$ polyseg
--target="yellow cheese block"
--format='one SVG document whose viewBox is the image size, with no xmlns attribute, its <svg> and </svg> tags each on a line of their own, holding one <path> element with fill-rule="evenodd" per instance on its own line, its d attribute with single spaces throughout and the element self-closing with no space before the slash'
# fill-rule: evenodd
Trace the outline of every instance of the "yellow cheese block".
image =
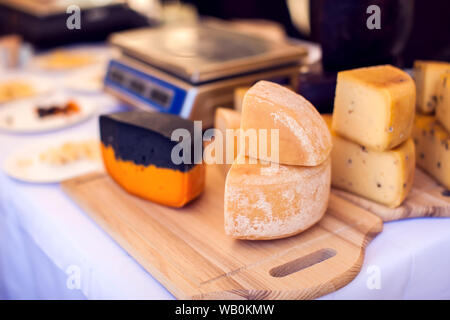
<svg viewBox="0 0 450 320">
<path fill-rule="evenodd" d="M 290 166 L 280 165 L 274 167 L 273 164 L 259 162 L 255 164 L 249 164 L 249 159 L 239 156 L 231 168 L 226 178 L 224 212 L 225 230 L 226 234 L 234 238 L 254 240 L 273 239 L 282 238 L 294 235 L 303 231 L 310 227 L 321 219 L 326 210 L 330 191 L 331 163 L 329 157 L 321 165 L 314 167 Z M 238 163 L 244 159 L 243 165 Z"/>
<path fill-rule="evenodd" d="M 246 92 L 243 104 L 241 123 L 243 134 L 248 132 L 247 130 L 252 129 L 257 131 L 258 142 L 252 145 L 256 148 L 252 148 L 250 139 L 245 144 L 246 155 L 252 158 L 277 162 L 282 164 L 308 166 L 317 166 L 327 159 L 332 147 L 330 133 L 326 124 L 318 112 L 311 103 L 301 96 L 283 86 L 267 81 L 260 81 Z M 278 159 L 274 160 L 271 147 L 278 149 Z M 272 141 L 272 133 L 278 131 L 278 141 Z M 267 152 L 262 152 L 261 146 L 267 146 Z M 267 140 L 260 139 L 266 131 Z"/>
<path fill-rule="evenodd" d="M 446 130 L 450 132 L 450 72 L 441 75 L 440 80 L 438 86 L 438 102 L 436 110 L 436 116 L 438 120 L 446 129 Z"/>
<path fill-rule="evenodd" d="M 242 112 L 242 105 L 244 97 L 246 93 L 249 89 L 251 87 L 239 87 L 234 90 L 234 109 L 239 112 Z"/>
<path fill-rule="evenodd" d="M 238 152 L 238 145 L 239 141 L 237 132 L 240 127 L 241 118 L 241 114 L 234 110 L 227 108 L 218 108 L 215 113 L 215 120 L 214 124 L 215 128 L 221 132 L 223 140 L 223 148 L 222 150 L 223 170 L 226 174 L 231 166 L 231 163 L 227 163 L 227 157 L 230 158 L 230 155 L 227 155 L 227 149 L 232 152 L 231 158 L 233 161 L 236 157 Z M 227 129 L 235 130 L 235 134 L 232 137 L 232 141 L 228 141 L 227 137 Z M 234 145 L 228 145 L 232 142 Z M 228 133 L 228 137 L 232 136 Z"/>
<path fill-rule="evenodd" d="M 331 154 L 332 164 L 332 186 L 348 191 L 392 208 L 400 205 L 406 197 L 412 188 L 414 176 L 415 160 L 414 144 L 411 138 L 399 146 L 391 150 L 385 151 L 374 151 L 355 143 L 341 137 L 332 132 L 333 140 L 333 149 Z M 327 122 L 331 125 L 331 115 L 323 115 Z"/>
<path fill-rule="evenodd" d="M 414 77 L 417 89 L 417 110 L 422 113 L 428 114 L 434 111 L 438 103 L 438 98 L 437 94 L 439 79 L 442 74 L 450 71 L 450 63 L 435 61 L 421 61 L 419 60 L 414 62 Z"/>
<path fill-rule="evenodd" d="M 399 69 L 389 65 L 379 66 L 355 69 L 338 73 L 336 92 L 333 115 L 332 129 L 341 136 L 377 151 L 384 151 L 398 146 L 410 137 L 413 123 L 415 108 L 415 89 L 414 82 L 408 74 Z"/>
<path fill-rule="evenodd" d="M 439 124 L 434 116 L 417 115 L 415 122 L 413 133 L 414 142 L 416 146 L 416 156 L 418 166 L 422 168 L 448 189 L 450 189 L 450 134 Z"/>
</svg>

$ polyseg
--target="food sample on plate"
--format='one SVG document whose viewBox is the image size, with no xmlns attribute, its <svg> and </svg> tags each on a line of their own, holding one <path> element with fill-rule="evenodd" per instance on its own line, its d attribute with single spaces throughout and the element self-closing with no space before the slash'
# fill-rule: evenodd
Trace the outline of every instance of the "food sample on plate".
<svg viewBox="0 0 450 320">
<path fill-rule="evenodd" d="M 438 105 L 438 91 L 440 76 L 445 73 L 450 71 L 450 63 L 437 61 L 426 61 L 418 60 L 414 62 L 414 78 L 417 90 L 417 99 L 416 103 L 418 112 L 426 114 L 432 113 Z"/>
<path fill-rule="evenodd" d="M 434 116 L 417 114 L 416 116 L 413 134 L 416 152 L 417 165 L 436 179 L 441 184 L 448 189 L 450 189 L 450 133 L 438 122 Z"/>
<path fill-rule="evenodd" d="M 9 81 L 0 83 L 0 103 L 8 102 L 12 100 L 29 97 L 35 94 L 35 91 L 33 87 L 29 82 L 25 81 L 17 80 Z"/>
<path fill-rule="evenodd" d="M 102 164 L 100 152 L 100 144 L 98 139 L 87 137 L 86 138 L 57 140 L 54 138 L 42 140 L 40 139 L 29 145 L 25 145 L 19 148 L 10 154 L 5 161 L 3 166 L 4 172 L 11 177 L 22 181 L 34 183 L 56 183 L 85 174 L 89 172 L 102 170 Z"/>
<path fill-rule="evenodd" d="M 80 96 L 74 98 L 61 93 L 57 93 L 49 96 L 45 96 L 13 102 L 6 104 L 0 108 L 0 129 L 10 132 L 38 132 L 59 129 L 84 120 L 89 116 L 93 114 L 97 106 L 96 100 L 87 98 Z"/>
<path fill-rule="evenodd" d="M 226 234 L 236 239 L 260 240 L 284 238 L 297 234 L 309 228 L 321 219 L 327 209 L 331 180 L 331 162 L 329 157 L 332 147 L 331 135 L 324 120 L 311 104 L 301 96 L 277 84 L 261 80 L 246 92 L 243 103 L 241 126 L 243 135 L 246 130 L 277 129 L 279 133 L 279 141 L 258 139 L 257 144 L 258 148 L 263 148 L 262 144 L 279 144 L 279 163 L 264 161 L 273 158 L 272 152 L 277 152 L 268 145 L 266 154 L 250 153 L 250 156 L 239 155 L 228 172 L 225 184 L 225 195 L 224 214 Z M 251 150 L 250 141 L 246 145 L 246 150 Z"/>
<path fill-rule="evenodd" d="M 410 137 L 414 119 L 415 109 L 415 87 L 414 82 L 408 74 L 400 69 L 389 65 L 368 67 L 338 72 L 333 115 L 332 129 L 340 136 L 374 150 L 379 151 L 389 150 L 403 143 Z"/>
<path fill-rule="evenodd" d="M 89 161 L 97 161 L 101 159 L 100 153 L 100 149 L 98 140 L 85 140 L 87 141 L 66 142 L 61 145 L 56 147 L 52 147 L 40 153 L 39 160 L 43 163 L 52 166 L 62 166 L 74 163 L 74 162 L 86 160 Z"/>
<path fill-rule="evenodd" d="M 135 111 L 104 115 L 100 117 L 101 146 L 103 159 L 106 170 L 115 181 L 130 193 L 151 201 L 174 207 L 182 207 L 200 195 L 204 189 L 205 179 L 205 166 L 202 161 L 202 151 L 203 135 L 194 133 L 194 122 L 174 115 L 154 112 Z M 175 152 L 180 143 L 171 140 L 172 133 L 177 129 L 181 132 L 191 136 L 185 143 L 180 142 L 185 147 Z M 173 159 L 173 152 L 177 159 Z M 196 150 L 197 146 L 201 150 Z"/>
<path fill-rule="evenodd" d="M 241 122 L 241 127 L 244 131 L 248 129 L 256 129 L 259 140 L 263 132 L 267 132 L 267 157 L 261 151 L 258 142 L 255 148 L 251 148 L 247 143 L 245 147 L 246 155 L 252 158 L 258 158 L 262 160 L 271 161 L 271 145 L 272 129 L 277 129 L 279 133 L 279 163 L 290 165 L 315 166 L 325 161 L 330 154 L 332 146 L 330 133 L 325 122 L 319 113 L 309 101 L 289 89 L 277 84 L 266 81 L 259 81 L 251 88 L 247 92 L 244 98 Z"/>
<path fill-rule="evenodd" d="M 71 69 L 83 67 L 92 64 L 96 60 L 86 53 L 73 52 L 66 50 L 58 50 L 44 56 L 38 58 L 38 64 L 41 68 L 51 70 L 58 70 Z"/>
<path fill-rule="evenodd" d="M 73 100 L 70 100 L 66 103 L 61 105 L 57 105 L 39 106 L 35 108 L 38 117 L 40 118 L 44 118 L 54 116 L 69 116 L 73 114 L 79 113 L 81 111 L 80 107 L 77 102 Z"/>
<path fill-rule="evenodd" d="M 411 138 L 400 145 L 390 150 L 382 151 L 377 151 L 369 149 L 359 144 L 343 138 L 332 131 L 333 143 L 333 149 L 331 153 L 332 165 L 332 186 L 344 190 L 348 191 L 385 205 L 392 208 L 400 205 L 409 193 L 413 184 L 415 168 L 415 157 L 414 144 Z M 332 114 L 322 115 L 331 129 Z"/>
</svg>

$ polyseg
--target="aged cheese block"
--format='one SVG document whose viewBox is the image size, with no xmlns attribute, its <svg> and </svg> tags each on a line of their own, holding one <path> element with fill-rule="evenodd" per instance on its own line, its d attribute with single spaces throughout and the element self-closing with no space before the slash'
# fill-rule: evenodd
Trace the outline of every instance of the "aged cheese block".
<svg viewBox="0 0 450 320">
<path fill-rule="evenodd" d="M 446 130 L 450 132 L 450 72 L 442 74 L 439 81 L 438 88 L 438 102 L 436 110 L 436 116 L 438 120 L 446 129 Z"/>
<path fill-rule="evenodd" d="M 191 155 L 194 154 L 194 146 L 196 142 L 201 145 L 201 141 L 195 141 L 194 128 L 193 122 L 173 115 L 153 112 L 133 111 L 100 116 L 100 128 L 102 147 L 102 154 L 105 167 L 107 171 L 115 181 L 130 193 L 155 202 L 174 207 L 181 207 L 200 195 L 204 187 L 205 175 L 205 168 L 203 164 L 194 164 L 194 156 L 190 162 L 175 164 L 171 156 L 173 147 L 179 142 L 171 141 L 172 132 L 176 129 L 181 128 L 188 130 L 191 135 Z M 201 133 L 197 138 L 202 139 Z"/>
<path fill-rule="evenodd" d="M 448 189 L 450 189 L 450 134 L 439 124 L 434 116 L 417 115 L 415 122 L 413 133 L 414 142 L 416 146 L 416 157 L 418 166 L 422 168 Z"/>
<path fill-rule="evenodd" d="M 299 233 L 310 227 L 321 219 L 326 210 L 330 191 L 331 163 L 329 157 L 317 167 L 288 166 L 265 163 L 260 161 L 256 164 L 249 164 L 249 159 L 239 155 L 226 177 L 224 212 L 226 234 L 234 238 L 256 240 L 283 238 Z M 238 163 L 244 159 L 246 163 Z"/>
<path fill-rule="evenodd" d="M 415 167 L 415 157 L 414 144 L 411 138 L 395 148 L 387 151 L 375 151 L 343 138 L 332 132 L 333 140 L 333 149 L 331 154 L 332 164 L 332 186 L 348 191 L 393 208 L 399 206 L 407 196 L 411 189 L 413 184 Z M 331 125 L 331 115 L 323 115 L 327 122 Z"/>
<path fill-rule="evenodd" d="M 249 89 L 251 87 L 239 87 L 234 90 L 234 109 L 239 112 L 243 111 L 242 110 L 242 105 L 244 97 L 246 93 Z"/>
<path fill-rule="evenodd" d="M 227 173 L 232 164 L 227 162 L 227 158 L 234 160 L 236 158 L 238 151 L 238 130 L 240 127 L 241 118 L 241 114 L 234 110 L 227 108 L 218 108 L 215 113 L 215 128 L 222 133 L 223 141 L 222 157 L 223 163 L 223 168 L 225 173 Z M 232 130 L 236 133 L 232 136 L 229 134 L 227 135 L 227 129 Z M 227 149 L 231 151 L 232 155 L 227 155 Z M 234 140 L 232 141 L 228 141 L 227 136 Z"/>
<path fill-rule="evenodd" d="M 409 138 L 411 133 L 414 118 L 415 106 L 415 89 L 414 82 L 408 74 L 399 69 L 389 65 L 379 66 L 355 69 L 338 73 L 332 128 L 339 135 L 374 150 L 383 151 L 396 147 Z"/>
<path fill-rule="evenodd" d="M 419 60 L 414 62 L 414 77 L 417 89 L 417 108 L 419 112 L 428 114 L 434 111 L 438 103 L 438 97 L 437 92 L 440 76 L 444 73 L 450 71 L 450 63 L 435 61 L 421 61 Z"/>
<path fill-rule="evenodd" d="M 267 81 L 260 81 L 246 92 L 243 104 L 241 126 L 244 134 L 249 129 L 257 129 L 259 140 L 263 128 L 267 133 L 267 143 L 258 140 L 255 149 L 250 146 L 250 139 L 245 143 L 246 155 L 250 157 L 265 160 L 273 160 L 272 146 L 278 146 L 278 162 L 282 164 L 306 166 L 317 166 L 327 159 L 332 147 L 331 136 L 326 124 L 314 106 L 301 96 L 283 86 Z M 271 140 L 271 129 L 278 129 L 278 145 Z M 267 152 L 261 152 L 259 146 L 267 144 Z"/>
</svg>

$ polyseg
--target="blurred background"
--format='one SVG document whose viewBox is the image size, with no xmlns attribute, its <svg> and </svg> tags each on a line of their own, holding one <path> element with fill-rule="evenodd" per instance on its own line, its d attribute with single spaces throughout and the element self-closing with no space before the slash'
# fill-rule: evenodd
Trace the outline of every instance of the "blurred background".
<svg viewBox="0 0 450 320">
<path fill-rule="evenodd" d="M 188 23 L 216 19 L 228 21 L 237 30 L 258 35 L 274 41 L 303 42 L 309 45 L 309 60 L 303 62 L 299 75 L 298 91 L 311 100 L 321 112 L 331 111 L 336 71 L 363 66 L 388 63 L 404 68 L 411 68 L 413 60 L 420 59 L 450 61 L 450 43 L 448 33 L 450 29 L 450 1 L 446 0 L 304 0 L 214 0 L 187 0 L 183 1 L 165 0 L 71 0 L 0 0 L 0 35 L 19 35 L 24 43 L 31 44 L 28 51 L 39 52 L 64 45 L 105 41 L 111 33 L 127 29 Z M 79 5 L 83 26 L 80 30 L 64 28 L 68 16 L 67 9 L 72 4 Z M 380 7 L 380 29 L 371 29 L 364 27 L 369 16 L 367 9 L 371 4 Z M 1 41 L 0 45 L 8 46 L 8 41 Z"/>
</svg>

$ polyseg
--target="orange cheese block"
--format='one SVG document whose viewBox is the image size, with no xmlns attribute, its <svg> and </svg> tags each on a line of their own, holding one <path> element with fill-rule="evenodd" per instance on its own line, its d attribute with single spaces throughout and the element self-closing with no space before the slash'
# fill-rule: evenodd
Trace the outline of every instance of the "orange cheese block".
<svg viewBox="0 0 450 320">
<path fill-rule="evenodd" d="M 249 128 L 258 130 L 256 149 L 250 146 L 250 139 L 245 143 L 246 155 L 250 157 L 273 162 L 272 148 L 276 145 L 271 141 L 271 129 L 278 129 L 279 135 L 278 147 L 278 162 L 282 164 L 306 166 L 316 166 L 327 160 L 332 148 L 331 135 L 325 122 L 311 103 L 301 96 L 283 86 L 267 81 L 260 81 L 247 91 L 243 103 L 241 126 L 245 133 Z M 261 144 L 259 140 L 261 136 L 260 129 L 267 129 L 267 135 L 267 152 L 261 152 L 260 148 Z"/>
<path fill-rule="evenodd" d="M 238 145 L 239 141 L 238 136 L 238 130 L 240 127 L 241 114 L 234 110 L 227 108 L 218 108 L 215 113 L 215 128 L 221 132 L 223 140 L 223 145 L 222 156 L 224 173 L 227 173 L 232 164 L 227 162 L 227 157 L 233 160 L 235 159 L 238 153 Z M 229 131 L 227 136 L 227 129 L 234 130 L 234 134 L 231 136 Z M 233 153 L 231 155 L 227 155 L 227 149 Z M 233 141 L 229 141 L 228 137 L 233 139 Z"/>
<path fill-rule="evenodd" d="M 329 157 L 318 166 L 312 167 L 277 165 L 272 163 L 257 161 L 257 164 L 251 164 L 248 157 L 239 156 L 231 168 L 226 178 L 224 212 L 226 234 L 234 238 L 240 239 L 259 240 L 283 238 L 297 234 L 309 228 L 321 219 L 326 210 L 330 191 L 331 169 L 331 162 Z"/>
<path fill-rule="evenodd" d="M 115 181 L 128 192 L 148 200 L 169 206 L 181 207 L 199 196 L 204 189 L 205 177 L 205 165 L 201 162 L 192 161 L 177 163 L 172 158 L 172 152 L 178 142 L 170 140 L 172 132 L 177 129 L 184 129 L 191 134 L 190 148 L 194 151 L 193 145 L 197 142 L 201 146 L 201 141 L 195 141 L 194 128 L 193 122 L 173 115 L 153 112 L 133 111 L 100 116 L 101 147 L 103 160 L 106 170 Z M 201 135 L 196 139 L 202 139 Z"/>
<path fill-rule="evenodd" d="M 105 167 L 107 171 L 115 181 L 119 183 L 124 189 L 133 194 L 148 200 L 169 206 L 176 207 L 182 207 L 193 199 L 200 195 L 204 188 L 205 172 L 204 164 L 197 165 L 191 170 L 186 172 L 165 168 L 159 168 L 153 165 L 147 166 L 141 165 L 137 165 L 131 161 L 124 161 L 117 158 L 112 147 L 105 147 L 102 143 L 102 153 Z"/>
</svg>

